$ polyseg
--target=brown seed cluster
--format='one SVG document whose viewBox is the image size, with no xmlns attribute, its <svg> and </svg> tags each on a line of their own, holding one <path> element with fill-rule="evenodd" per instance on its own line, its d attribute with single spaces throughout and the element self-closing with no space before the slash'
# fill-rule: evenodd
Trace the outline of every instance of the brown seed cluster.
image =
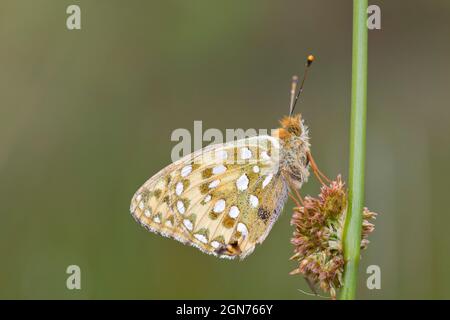
<svg viewBox="0 0 450 320">
<path fill-rule="evenodd" d="M 330 185 L 323 185 L 318 198 L 305 197 L 301 207 L 294 208 L 291 223 L 295 228 L 291 242 L 294 246 L 294 254 L 291 259 L 299 262 L 298 267 L 290 274 L 302 274 L 311 282 L 318 285 L 324 292 L 329 292 L 332 298 L 336 298 L 336 290 L 341 287 L 344 264 L 342 235 L 347 209 L 347 190 L 339 175 Z M 374 225 L 368 221 L 375 218 L 376 214 L 364 208 L 363 215 L 361 250 L 366 248 L 369 242 L 366 237 L 374 230 Z"/>
</svg>

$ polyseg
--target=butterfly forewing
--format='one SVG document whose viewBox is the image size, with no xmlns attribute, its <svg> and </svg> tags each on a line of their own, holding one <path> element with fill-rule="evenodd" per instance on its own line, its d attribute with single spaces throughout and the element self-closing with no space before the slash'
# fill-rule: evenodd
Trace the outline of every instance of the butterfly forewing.
<svg viewBox="0 0 450 320">
<path fill-rule="evenodd" d="M 163 169 L 144 184 L 133 197 L 130 210 L 135 218 L 149 230 L 194 246 L 205 252 L 219 256 L 232 258 L 236 256 L 243 258 L 252 252 L 256 244 L 264 240 L 280 212 L 285 201 L 287 193 L 286 183 L 279 171 L 279 143 L 277 139 L 269 136 L 258 136 L 224 144 L 210 146 L 185 157 Z"/>
</svg>

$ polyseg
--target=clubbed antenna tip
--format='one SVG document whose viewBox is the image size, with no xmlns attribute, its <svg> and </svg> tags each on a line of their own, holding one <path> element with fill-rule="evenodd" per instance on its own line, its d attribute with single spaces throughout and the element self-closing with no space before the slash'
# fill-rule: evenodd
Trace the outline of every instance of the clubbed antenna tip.
<svg viewBox="0 0 450 320">
<path fill-rule="evenodd" d="M 293 98 L 292 97 L 292 90 L 291 93 L 291 97 L 290 106 L 289 110 L 290 110 L 289 114 L 291 117 L 293 113 L 298 100 L 300 96 L 303 91 L 304 84 L 307 76 L 308 70 L 310 66 L 315 59 L 315 58 L 312 54 L 308 55 L 307 60 L 305 64 L 305 70 L 303 76 L 297 95 Z M 294 75 L 292 84 L 292 88 L 294 88 L 294 83 L 296 88 L 298 80 L 298 77 L 295 76 Z M 296 80 L 294 81 L 294 76 L 295 78 Z"/>
</svg>

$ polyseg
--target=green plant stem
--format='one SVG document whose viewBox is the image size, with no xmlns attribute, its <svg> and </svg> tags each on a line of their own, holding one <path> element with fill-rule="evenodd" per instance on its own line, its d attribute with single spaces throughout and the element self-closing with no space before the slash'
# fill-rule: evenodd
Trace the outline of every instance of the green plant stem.
<svg viewBox="0 0 450 320">
<path fill-rule="evenodd" d="M 355 299 L 360 252 L 362 219 L 364 196 L 365 143 L 366 129 L 367 80 L 367 53 L 368 41 L 367 14 L 368 0 L 353 0 L 353 37 L 352 60 L 352 88 L 351 111 L 350 150 L 349 179 L 349 201 L 343 236 L 345 266 L 342 289 L 340 293 L 340 299 Z"/>
</svg>

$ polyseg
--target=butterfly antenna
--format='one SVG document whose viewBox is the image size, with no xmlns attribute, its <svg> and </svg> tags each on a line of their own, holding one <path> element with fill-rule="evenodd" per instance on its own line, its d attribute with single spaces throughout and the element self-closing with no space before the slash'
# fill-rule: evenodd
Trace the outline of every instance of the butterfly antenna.
<svg viewBox="0 0 450 320">
<path fill-rule="evenodd" d="M 292 78 L 290 101 L 290 105 L 289 109 L 291 113 L 293 108 L 296 94 L 296 90 L 298 82 L 298 76 L 294 75 Z"/>
<path fill-rule="evenodd" d="M 309 68 L 314 60 L 316 59 L 313 55 L 309 55 L 305 64 L 305 69 L 301 83 L 297 94 L 294 99 L 295 89 L 298 81 L 298 77 L 294 76 L 293 78 L 291 90 L 291 96 L 290 111 L 289 115 L 292 116 L 293 113 L 296 105 L 300 96 L 303 91 L 305 80 L 306 80 Z"/>
</svg>

